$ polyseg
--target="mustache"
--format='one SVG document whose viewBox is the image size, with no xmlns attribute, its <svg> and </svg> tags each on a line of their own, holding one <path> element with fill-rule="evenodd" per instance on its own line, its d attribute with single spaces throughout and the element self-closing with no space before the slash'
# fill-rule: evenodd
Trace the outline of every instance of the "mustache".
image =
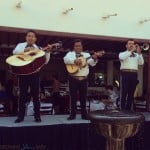
<svg viewBox="0 0 150 150">
<path fill-rule="evenodd" d="M 130 47 L 129 45 L 129 48 L 133 48 L 134 46 L 135 45 L 131 45 Z"/>
</svg>

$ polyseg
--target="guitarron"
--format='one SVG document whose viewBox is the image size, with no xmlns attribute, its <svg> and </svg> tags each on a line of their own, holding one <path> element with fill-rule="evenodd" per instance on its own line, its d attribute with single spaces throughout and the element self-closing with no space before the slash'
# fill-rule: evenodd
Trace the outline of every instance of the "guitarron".
<svg viewBox="0 0 150 150">
<path fill-rule="evenodd" d="M 6 63 L 9 64 L 9 67 L 12 73 L 19 75 L 26 75 L 31 74 L 35 72 L 41 68 L 45 63 L 45 51 L 48 50 L 48 46 L 46 47 L 41 50 L 42 49 L 29 48 L 25 49 L 25 52 L 20 54 L 13 55 L 9 57 L 6 59 Z M 51 46 L 57 48 L 55 49 L 60 49 L 62 47 L 62 43 L 61 42 L 57 43 L 51 44 Z"/>
<path fill-rule="evenodd" d="M 6 63 L 9 64 L 9 67 L 12 73 L 19 75 L 26 75 L 31 74 L 35 72 L 42 67 L 45 63 L 45 52 L 43 50 L 35 49 L 34 50 L 33 48 L 28 51 L 21 54 L 13 55 L 9 57 L 6 59 Z"/>
</svg>

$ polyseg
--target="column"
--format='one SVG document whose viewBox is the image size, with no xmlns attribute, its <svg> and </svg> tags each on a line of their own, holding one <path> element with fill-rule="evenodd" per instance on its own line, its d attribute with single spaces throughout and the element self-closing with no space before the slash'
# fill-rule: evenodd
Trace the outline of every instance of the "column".
<svg viewBox="0 0 150 150">
<path fill-rule="evenodd" d="M 113 68 L 114 70 L 113 65 L 113 61 L 111 60 L 107 62 L 107 85 L 113 85 Z"/>
<path fill-rule="evenodd" d="M 143 94 L 143 65 L 141 66 L 139 66 L 138 74 L 139 86 L 139 96 L 142 96 Z"/>
</svg>

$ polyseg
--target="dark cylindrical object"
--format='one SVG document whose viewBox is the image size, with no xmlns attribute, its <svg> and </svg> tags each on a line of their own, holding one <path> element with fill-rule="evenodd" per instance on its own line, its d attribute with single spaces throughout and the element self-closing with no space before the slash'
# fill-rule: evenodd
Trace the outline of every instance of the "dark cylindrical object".
<svg viewBox="0 0 150 150">
<path fill-rule="evenodd" d="M 124 144 L 125 138 L 127 138 L 135 135 L 138 131 L 141 125 L 141 124 L 145 119 L 145 117 L 140 113 L 138 113 L 130 111 L 122 111 L 115 110 L 111 111 L 94 111 L 89 113 L 89 118 L 91 121 L 95 126 L 98 133 L 105 137 L 107 141 L 106 144 L 106 150 L 124 150 L 125 148 Z"/>
</svg>

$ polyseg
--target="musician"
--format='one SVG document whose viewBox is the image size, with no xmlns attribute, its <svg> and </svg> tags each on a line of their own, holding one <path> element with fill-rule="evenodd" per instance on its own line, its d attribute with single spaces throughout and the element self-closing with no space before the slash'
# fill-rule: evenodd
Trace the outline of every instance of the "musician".
<svg viewBox="0 0 150 150">
<path fill-rule="evenodd" d="M 40 81 L 39 74 L 40 69 L 39 69 L 34 72 L 34 73 L 26 75 L 20 75 L 19 78 L 19 88 L 20 92 L 19 103 L 19 108 L 18 117 L 15 121 L 15 123 L 19 123 L 23 121 L 24 121 L 25 111 L 25 104 L 27 100 L 28 90 L 29 86 L 30 87 L 31 93 L 31 95 L 33 99 L 34 108 L 34 112 L 35 122 L 41 122 L 40 111 L 39 91 L 40 88 L 39 79 Z M 13 54 L 20 54 L 27 50 L 30 50 L 27 48 L 31 48 L 40 49 L 40 47 L 36 45 L 37 36 L 35 31 L 31 30 L 29 30 L 26 34 L 26 42 L 22 43 L 19 43 L 13 51 Z M 45 64 L 47 64 L 50 58 L 50 51 L 52 47 L 51 45 L 48 45 L 48 50 L 46 51 L 45 58 Z"/>
<path fill-rule="evenodd" d="M 76 118 L 76 103 L 78 96 L 81 104 L 81 115 L 82 119 L 87 119 L 86 105 L 87 87 L 87 79 L 89 72 L 89 65 L 94 66 L 97 64 L 98 60 L 98 56 L 96 54 L 98 53 L 95 53 L 91 56 L 89 53 L 85 52 L 83 52 L 83 48 L 82 41 L 79 39 L 78 39 L 74 41 L 74 47 L 73 51 L 68 52 L 65 56 L 64 58 L 64 62 L 66 65 L 69 64 L 73 64 L 78 65 L 80 69 L 76 73 L 72 74 L 69 74 L 69 89 L 71 101 L 71 109 L 70 116 L 66 119 L 71 120 L 72 120 Z M 82 60 L 79 58 L 81 57 L 87 59 L 86 64 L 86 66 L 82 67 L 79 66 L 82 66 Z M 78 95 L 79 93 L 79 97 Z"/>
<path fill-rule="evenodd" d="M 133 99 L 133 97 L 137 82 L 137 78 L 138 66 L 144 64 L 144 60 L 141 51 L 141 49 L 138 44 L 135 44 L 135 41 L 133 39 L 129 39 L 126 44 L 126 51 L 122 52 L 119 53 L 119 58 L 121 65 L 120 69 L 121 71 L 121 109 L 124 110 L 131 110 Z"/>
</svg>

